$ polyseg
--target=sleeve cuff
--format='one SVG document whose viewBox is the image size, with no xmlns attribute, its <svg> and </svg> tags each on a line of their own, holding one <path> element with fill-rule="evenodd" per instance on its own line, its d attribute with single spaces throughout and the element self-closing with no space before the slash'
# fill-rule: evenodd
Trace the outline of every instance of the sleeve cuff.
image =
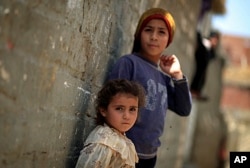
<svg viewBox="0 0 250 168">
<path fill-rule="evenodd" d="M 177 84 L 182 83 L 187 83 L 187 79 L 186 76 L 183 75 L 183 78 L 178 80 L 174 78 L 172 78 L 173 82 Z"/>
</svg>

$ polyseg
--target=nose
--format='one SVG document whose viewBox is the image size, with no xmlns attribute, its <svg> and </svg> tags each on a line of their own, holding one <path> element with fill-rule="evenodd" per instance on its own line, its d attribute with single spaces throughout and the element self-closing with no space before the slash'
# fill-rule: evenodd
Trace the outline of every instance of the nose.
<svg viewBox="0 0 250 168">
<path fill-rule="evenodd" d="M 125 111 L 123 114 L 123 118 L 125 119 L 129 119 L 129 111 Z"/>
<path fill-rule="evenodd" d="M 151 34 L 151 38 L 152 40 L 156 40 L 157 39 L 157 35 L 156 31 L 153 31 Z"/>
</svg>

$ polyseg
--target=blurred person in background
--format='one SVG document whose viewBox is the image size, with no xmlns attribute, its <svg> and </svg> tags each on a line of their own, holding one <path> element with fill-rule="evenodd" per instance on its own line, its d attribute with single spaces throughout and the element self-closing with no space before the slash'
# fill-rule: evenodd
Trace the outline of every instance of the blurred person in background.
<svg viewBox="0 0 250 168">
<path fill-rule="evenodd" d="M 208 38 L 203 37 L 200 31 L 197 31 L 197 40 L 195 52 L 195 66 L 196 66 L 194 75 L 191 84 L 191 89 L 192 97 L 195 99 L 204 101 L 208 99 L 208 97 L 202 94 L 202 90 L 204 86 L 206 81 L 206 77 L 208 66 L 210 61 L 216 57 L 216 48 L 217 48 L 219 44 L 220 34 L 218 31 L 211 31 L 211 32 Z"/>
</svg>

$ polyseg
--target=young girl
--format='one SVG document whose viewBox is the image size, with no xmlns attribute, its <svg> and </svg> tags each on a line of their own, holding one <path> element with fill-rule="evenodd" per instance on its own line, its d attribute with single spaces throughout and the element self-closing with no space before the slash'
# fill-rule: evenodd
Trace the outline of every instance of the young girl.
<svg viewBox="0 0 250 168">
<path fill-rule="evenodd" d="M 97 122 L 98 126 L 92 131 L 84 143 L 84 147 L 79 158 L 77 163 L 76 168 L 97 168 L 101 167 L 108 168 L 131 168 L 135 167 L 135 163 L 139 161 L 135 149 L 134 144 L 126 137 L 125 132 L 129 130 L 133 126 L 137 119 L 138 113 L 138 109 L 144 105 L 145 99 L 144 88 L 137 83 L 126 80 L 112 80 L 107 83 L 99 92 L 96 100 Z"/>
<path fill-rule="evenodd" d="M 173 39 L 175 30 L 175 23 L 173 17 L 166 10 L 159 8 L 152 8 L 143 13 L 138 23 L 134 38 L 134 43 L 132 53 L 121 57 L 116 63 L 108 77 L 108 79 L 127 79 L 132 81 L 136 81 L 143 85 L 146 91 L 146 103 L 145 108 L 141 109 L 139 120 L 127 133 L 128 138 L 132 140 L 135 145 L 136 150 L 139 157 L 139 163 L 135 165 L 138 168 L 153 168 L 156 162 L 157 150 L 160 145 L 159 137 L 162 136 L 167 108 L 181 116 L 188 116 L 191 110 L 191 99 L 187 79 L 183 74 L 178 60 L 175 55 L 162 55 L 162 53 L 171 43 Z"/>
</svg>

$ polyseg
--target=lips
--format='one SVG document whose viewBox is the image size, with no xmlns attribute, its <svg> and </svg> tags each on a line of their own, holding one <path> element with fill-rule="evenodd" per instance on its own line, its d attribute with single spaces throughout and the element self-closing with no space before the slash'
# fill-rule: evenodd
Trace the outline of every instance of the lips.
<svg viewBox="0 0 250 168">
<path fill-rule="evenodd" d="M 125 125 L 130 125 L 130 123 L 121 123 Z"/>
<path fill-rule="evenodd" d="M 158 45 L 154 44 L 148 44 L 149 47 L 153 47 L 154 48 L 158 47 Z"/>
</svg>

